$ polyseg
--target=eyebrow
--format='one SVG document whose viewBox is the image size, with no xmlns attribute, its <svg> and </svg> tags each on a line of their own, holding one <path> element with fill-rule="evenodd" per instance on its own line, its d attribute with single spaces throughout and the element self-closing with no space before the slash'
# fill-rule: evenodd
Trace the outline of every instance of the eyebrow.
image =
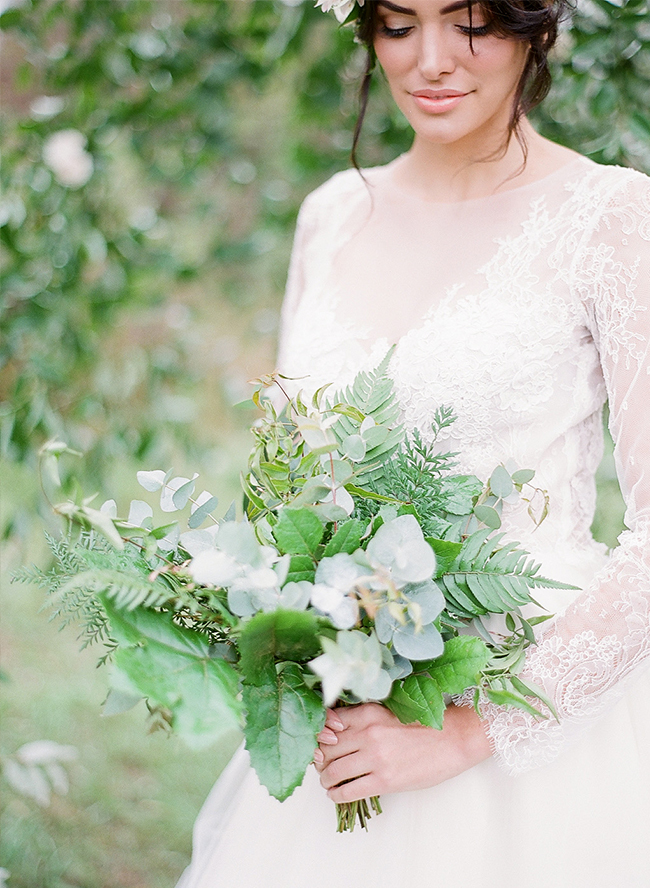
<svg viewBox="0 0 650 888">
<path fill-rule="evenodd" d="M 443 15 L 451 13 L 467 7 L 476 5 L 477 0 L 456 0 L 456 1 L 442 8 L 441 13 Z M 411 16 L 416 16 L 416 11 L 409 8 L 400 6 L 387 0 L 378 0 L 378 5 L 386 8 L 391 11 Z"/>
</svg>

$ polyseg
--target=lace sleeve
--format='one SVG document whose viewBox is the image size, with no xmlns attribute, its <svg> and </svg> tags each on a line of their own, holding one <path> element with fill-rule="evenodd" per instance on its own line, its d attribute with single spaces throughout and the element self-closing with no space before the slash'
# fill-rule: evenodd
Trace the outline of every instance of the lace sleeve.
<svg viewBox="0 0 650 888">
<path fill-rule="evenodd" d="M 598 349 L 610 403 L 610 426 L 615 443 L 616 468 L 627 507 L 625 521 L 627 527 L 608 563 L 562 615 L 551 622 L 527 660 L 524 677 L 543 687 L 554 700 L 560 721 L 536 719 L 518 710 L 504 709 L 488 704 L 483 708 L 494 752 L 501 765 L 512 775 L 549 763 L 621 698 L 632 680 L 650 661 L 650 179 L 633 173 L 609 197 L 604 208 L 596 214 L 575 257 L 573 275 L 575 293 L 587 310 L 588 325 Z"/>
</svg>

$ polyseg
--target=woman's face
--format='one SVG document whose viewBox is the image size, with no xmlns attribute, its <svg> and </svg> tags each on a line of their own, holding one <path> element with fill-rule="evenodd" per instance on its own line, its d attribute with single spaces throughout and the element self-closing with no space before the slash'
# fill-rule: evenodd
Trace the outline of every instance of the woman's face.
<svg viewBox="0 0 650 888">
<path fill-rule="evenodd" d="M 528 45 L 518 40 L 500 37 L 491 32 L 480 6 L 472 3 L 472 46 L 469 38 L 470 16 L 466 0 L 455 2 L 451 0 L 377 0 L 377 25 L 374 43 L 378 60 L 388 80 L 394 99 L 420 139 L 440 144 L 464 144 L 477 147 L 483 155 L 502 142 L 507 133 L 516 89 L 527 58 Z"/>
</svg>

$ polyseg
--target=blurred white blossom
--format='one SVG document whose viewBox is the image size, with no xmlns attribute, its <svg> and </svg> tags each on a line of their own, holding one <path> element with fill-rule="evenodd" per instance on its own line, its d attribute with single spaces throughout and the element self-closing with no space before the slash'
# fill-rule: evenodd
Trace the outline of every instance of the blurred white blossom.
<svg viewBox="0 0 650 888">
<path fill-rule="evenodd" d="M 407 514 L 388 521 L 381 526 L 368 545 L 366 553 L 371 564 L 376 568 L 383 568 L 389 571 L 392 580 L 398 589 L 409 583 L 418 583 L 429 579 L 433 576 L 436 565 L 435 555 L 431 547 L 424 538 L 422 530 L 415 516 Z"/>
<path fill-rule="evenodd" d="M 45 141 L 43 148 L 43 160 L 62 185 L 73 188 L 82 187 L 90 178 L 94 169 L 94 164 L 92 156 L 86 149 L 87 139 L 80 131 L 73 129 L 65 129 L 52 134 Z"/>
<path fill-rule="evenodd" d="M 357 0 L 317 0 L 316 7 L 320 7 L 325 12 L 333 11 L 337 19 L 341 23 L 345 21 L 354 7 Z M 358 0 L 359 7 L 364 5 L 364 0 Z"/>
<path fill-rule="evenodd" d="M 390 693 L 392 682 L 390 675 L 383 667 L 382 649 L 374 633 L 367 635 L 357 630 L 338 632 L 336 641 L 326 637 L 320 638 L 324 653 L 309 663 L 310 667 L 321 679 L 325 706 L 330 706 L 336 701 L 344 689 L 349 690 L 361 700 L 382 700 Z"/>
</svg>

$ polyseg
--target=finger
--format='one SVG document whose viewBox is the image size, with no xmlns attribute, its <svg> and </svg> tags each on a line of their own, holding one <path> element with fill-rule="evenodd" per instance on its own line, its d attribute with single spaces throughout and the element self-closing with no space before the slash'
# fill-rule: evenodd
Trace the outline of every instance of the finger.
<svg viewBox="0 0 650 888">
<path fill-rule="evenodd" d="M 316 748 L 314 752 L 313 760 L 315 764 L 320 765 L 324 764 L 325 760 L 323 754 L 319 748 Z"/>
<path fill-rule="evenodd" d="M 339 804 L 358 800 L 381 794 L 382 790 L 376 778 L 373 774 L 366 774 L 348 783 L 329 789 L 327 793 L 328 797 L 333 801 Z"/>
<path fill-rule="evenodd" d="M 345 725 L 338 714 L 343 710 L 336 711 L 328 708 L 325 725 L 333 731 L 339 732 L 345 730 Z"/>
<path fill-rule="evenodd" d="M 326 765 L 338 759 L 359 751 L 360 747 L 360 736 L 355 732 L 348 733 L 347 731 L 338 735 L 338 741 L 335 745 L 329 744 L 325 744 L 320 747 Z"/>
<path fill-rule="evenodd" d="M 320 774 L 320 781 L 324 788 L 328 790 L 346 781 L 353 780 L 369 772 L 370 766 L 367 756 L 359 752 L 354 752 L 346 756 L 338 758 L 321 769 Z"/>
<path fill-rule="evenodd" d="M 317 740 L 319 744 L 332 745 L 336 745 L 338 742 L 338 735 L 334 731 L 327 727 L 325 727 L 317 736 Z"/>
</svg>

